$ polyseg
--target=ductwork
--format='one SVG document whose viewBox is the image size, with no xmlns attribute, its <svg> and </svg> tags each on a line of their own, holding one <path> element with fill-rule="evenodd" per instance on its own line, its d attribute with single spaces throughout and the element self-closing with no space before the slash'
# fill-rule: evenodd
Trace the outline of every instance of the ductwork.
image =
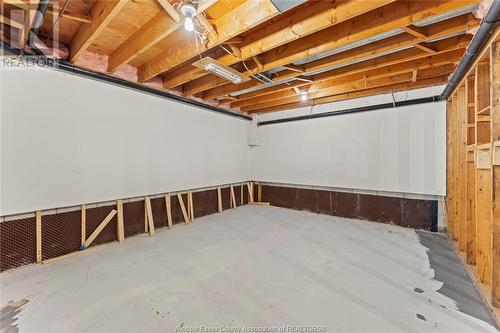
<svg viewBox="0 0 500 333">
<path fill-rule="evenodd" d="M 479 28 L 466 51 L 463 58 L 462 58 L 444 90 L 440 96 L 443 100 L 448 99 L 457 86 L 462 80 L 484 47 L 492 33 L 494 32 L 500 21 L 500 0 L 495 0 L 491 6 L 489 11 L 480 24 Z"/>
<path fill-rule="evenodd" d="M 38 35 L 43 22 L 43 19 L 47 10 L 49 5 L 49 1 L 41 1 L 38 6 L 29 34 L 29 38 L 28 42 L 29 46 L 33 48 L 36 39 Z"/>
</svg>

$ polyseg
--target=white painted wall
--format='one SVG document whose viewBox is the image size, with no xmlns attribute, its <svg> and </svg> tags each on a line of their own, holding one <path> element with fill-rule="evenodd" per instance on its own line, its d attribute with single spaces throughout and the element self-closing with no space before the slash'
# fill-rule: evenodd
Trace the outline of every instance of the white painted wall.
<svg viewBox="0 0 500 333">
<path fill-rule="evenodd" d="M 1 132 L 0 211 L 2 215 L 116 199 L 249 180 L 248 121 L 238 119 L 104 83 L 51 70 L 0 69 L 0 128 Z"/>
<path fill-rule="evenodd" d="M 324 186 L 366 190 L 437 195 L 445 195 L 446 126 L 445 103 L 441 102 L 396 108 L 301 121 L 269 125 L 258 127 L 256 136 L 259 146 L 252 149 L 252 178 L 258 180 L 272 182 Z M 322 105 L 313 109 L 313 113 L 391 102 L 392 95 L 381 95 L 373 97 Z M 436 87 L 396 94 L 395 100 L 410 99 L 438 94 L 442 91 L 442 87 Z M 259 121 L 311 113 L 310 107 L 259 116 Z"/>
</svg>

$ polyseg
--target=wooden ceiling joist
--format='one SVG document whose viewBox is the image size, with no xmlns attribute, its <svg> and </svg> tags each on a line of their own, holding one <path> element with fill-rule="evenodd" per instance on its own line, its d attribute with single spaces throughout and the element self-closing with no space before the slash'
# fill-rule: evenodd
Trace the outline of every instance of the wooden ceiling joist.
<svg viewBox="0 0 500 333">
<path fill-rule="evenodd" d="M 414 82 L 402 83 L 386 86 L 362 90 L 320 98 L 314 100 L 310 99 L 305 102 L 294 102 L 287 104 L 265 108 L 249 112 L 250 113 L 265 113 L 298 108 L 307 106 L 311 106 L 333 102 L 358 98 L 380 94 L 383 94 L 402 91 L 415 89 L 443 84 L 447 82 L 447 76 L 443 76 L 439 77 L 435 77 Z"/>
<path fill-rule="evenodd" d="M 395 1 L 359 1 L 351 0 L 337 3 L 321 2 L 315 4 L 313 10 L 315 14 L 311 15 L 310 13 L 299 12 L 290 17 L 286 17 L 274 24 L 281 29 L 273 30 L 268 34 L 261 33 L 262 36 L 258 35 L 252 37 L 253 40 L 240 47 L 241 54 L 241 58 L 228 54 L 216 59 L 220 62 L 228 66 L 232 65 L 240 61 L 249 59 L 263 52 L 273 49 L 290 42 L 309 35 L 326 28 L 345 21 Z M 164 79 L 164 88 L 170 88 L 191 80 L 194 76 L 199 77 L 206 75 L 206 72 L 196 70 L 188 67 L 182 76 L 171 77 L 167 75 Z"/>
<path fill-rule="evenodd" d="M 417 43 L 434 39 L 438 39 L 465 31 L 469 27 L 473 27 L 478 25 L 479 21 L 470 15 L 464 15 L 441 22 L 435 23 L 434 25 L 427 27 L 426 31 L 428 36 L 424 38 L 416 39 L 403 34 L 384 39 L 321 59 L 308 63 L 304 65 L 305 72 L 313 72 L 341 64 L 348 61 L 353 61 L 378 54 L 382 54 L 389 53 L 402 48 L 413 46 Z M 208 99 L 215 98 L 221 95 L 225 95 L 264 84 L 263 83 L 255 82 L 237 85 L 226 84 L 209 89 L 203 92 L 203 99 Z M 461 48 L 467 46 L 471 39 L 469 35 L 460 37 L 454 37 L 446 38 L 447 42 L 441 41 L 430 43 L 431 46 L 436 48 L 438 52 L 450 50 L 454 48 Z M 292 72 L 286 75 L 281 75 L 277 78 L 280 80 L 297 76 L 299 73 Z M 210 86 L 210 82 L 202 82 L 204 88 Z M 197 82 L 201 80 L 196 80 L 192 82 Z"/>
<path fill-rule="evenodd" d="M 359 66 L 352 69 L 337 73 L 333 70 L 330 76 L 309 86 L 309 91 L 313 92 L 323 90 L 339 84 L 346 84 L 350 82 L 358 81 L 362 79 L 365 83 L 379 78 L 396 75 L 411 73 L 412 74 L 418 70 L 422 70 L 435 67 L 450 65 L 450 61 L 458 61 L 463 53 L 463 50 L 456 50 L 434 56 L 428 56 L 424 58 L 416 60 L 402 62 L 398 64 L 386 63 L 381 63 L 382 66 L 370 70 L 368 65 L 363 71 Z M 260 95 L 247 99 L 242 95 L 238 102 L 231 103 L 231 107 L 242 107 L 261 104 L 260 103 L 292 96 L 286 89 L 272 94 Z M 417 80 L 413 76 L 411 80 Z"/>
<path fill-rule="evenodd" d="M 417 3 L 413 2 L 407 7 L 403 6 L 399 9 L 393 8 L 400 15 L 402 10 L 406 15 L 402 18 L 393 20 L 385 18 L 391 14 L 389 13 L 385 16 L 383 10 L 393 5 L 386 6 L 375 11 L 380 11 L 377 16 L 369 18 L 368 15 L 374 15 L 373 12 L 360 16 L 352 21 L 345 22 L 337 26 L 338 30 L 332 29 L 327 29 L 310 36 L 288 44 L 285 50 L 273 50 L 260 55 L 266 71 L 271 69 L 304 59 L 309 56 L 318 54 L 364 40 L 372 36 L 390 31 L 397 28 L 405 27 L 412 23 L 417 22 L 433 14 L 435 15 L 450 11 L 458 6 L 456 1 L 450 2 L 440 2 L 440 6 L 427 8 L 431 2 L 424 1 Z M 426 29 L 428 36 L 423 38 L 416 38 L 403 34 L 369 44 L 364 48 L 372 48 L 373 52 L 383 53 L 391 49 L 410 46 L 466 30 L 468 27 L 478 25 L 480 21 L 469 15 L 462 16 L 450 19 L 446 21 L 437 23 Z M 306 72 L 333 66 L 329 59 L 324 59 L 324 64 L 313 69 L 306 64 Z M 203 100 L 215 97 L 212 90 L 203 94 Z M 231 85 L 229 93 L 226 89 L 223 94 L 229 94 L 238 90 L 237 86 Z M 362 16 L 366 19 L 363 23 L 359 23 L 359 28 L 352 27 Z M 196 86 L 197 79 L 188 84 Z M 385 46 L 389 41 L 393 41 L 393 45 Z M 353 56 L 358 57 L 360 53 L 355 52 Z M 308 45 L 317 45 L 312 48 Z M 326 30 L 330 34 L 325 34 Z"/>
<path fill-rule="evenodd" d="M 88 24 L 92 23 L 92 18 L 91 16 L 75 13 L 65 10 L 62 14 L 58 11 L 53 8 L 48 8 L 47 10 L 47 14 L 50 15 L 57 16 L 61 15 L 61 17 L 70 20 L 77 22 Z"/>
<path fill-rule="evenodd" d="M 157 0 L 158 2 L 165 10 L 169 15 L 175 22 L 179 22 L 180 20 L 180 16 L 176 9 L 173 8 L 173 7 L 168 0 Z"/>
<path fill-rule="evenodd" d="M 309 100 L 314 100 L 326 97 L 361 91 L 363 90 L 387 86 L 390 86 L 402 83 L 412 83 L 412 72 L 384 77 L 372 80 L 366 80 L 363 78 L 347 83 L 337 85 L 324 89 L 312 92 L 309 93 Z M 241 108 L 242 112 L 260 112 L 257 110 L 288 104 L 300 102 L 302 100 L 300 96 L 294 95 L 296 96 L 286 97 L 282 99 L 268 101 L 253 105 Z M 442 66 L 423 70 L 418 74 L 420 75 L 419 79 L 426 79 L 434 77 L 443 77 L 450 74 L 453 70 L 448 66 Z"/>
<path fill-rule="evenodd" d="M 143 82 L 157 75 L 194 57 L 204 51 L 233 38 L 245 31 L 277 15 L 278 11 L 270 0 L 248 0 L 225 15 L 217 19 L 215 23 L 215 27 L 219 34 L 217 39 L 209 40 L 206 46 L 201 46 L 201 50 L 199 50 L 193 36 L 193 39 L 176 48 L 169 49 L 154 58 L 142 66 L 138 70 L 139 80 Z"/>
<path fill-rule="evenodd" d="M 73 39 L 69 49 L 70 53 L 70 62 L 74 63 L 78 58 L 93 42 L 102 31 L 120 11 L 127 4 L 128 0 L 110 0 L 108 1 L 97 1 L 91 11 L 92 23 L 83 25 L 79 29 Z"/>
</svg>

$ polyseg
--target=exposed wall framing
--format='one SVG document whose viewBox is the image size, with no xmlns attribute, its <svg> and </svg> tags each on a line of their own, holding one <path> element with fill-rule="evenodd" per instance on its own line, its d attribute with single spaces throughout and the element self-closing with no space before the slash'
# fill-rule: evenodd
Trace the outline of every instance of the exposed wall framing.
<svg viewBox="0 0 500 333">
<path fill-rule="evenodd" d="M 447 150 L 447 212 L 448 232 L 451 238 L 456 241 L 457 247 L 463 253 L 468 264 L 475 265 L 475 277 L 485 291 L 487 290 L 493 306 L 500 307 L 500 166 L 498 162 L 500 131 L 500 36 L 497 30 L 496 36 L 486 48 L 461 84 L 455 91 L 448 101 L 447 116 L 448 121 L 447 134 L 448 145 Z"/>
</svg>

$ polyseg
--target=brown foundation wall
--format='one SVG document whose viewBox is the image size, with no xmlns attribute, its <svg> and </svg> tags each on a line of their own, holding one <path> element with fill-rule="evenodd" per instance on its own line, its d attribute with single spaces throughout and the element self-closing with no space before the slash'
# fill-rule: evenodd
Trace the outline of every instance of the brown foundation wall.
<svg viewBox="0 0 500 333">
<path fill-rule="evenodd" d="M 0 272 L 9 269 L 36 262 L 36 228 L 35 217 L 31 217 L 0 222 Z M 79 251 L 81 243 L 81 210 L 74 210 L 69 212 L 42 214 L 42 260 L 50 259 L 74 252 Z M 144 200 L 123 202 L 124 233 L 126 238 L 134 236 L 145 232 L 145 209 Z M 213 214 L 218 212 L 218 203 L 217 188 L 192 192 L 194 213 L 195 218 Z M 86 239 L 97 227 L 112 210 L 116 209 L 116 205 L 86 208 Z M 164 196 L 151 199 L 151 207 L 155 228 L 162 228 L 167 227 L 166 205 Z M 94 246 L 112 242 L 117 240 L 117 216 L 115 215 L 90 246 Z M 171 211 L 173 224 L 184 223 L 184 221 L 177 194 L 171 194 Z M 228 186 L 221 187 L 223 205 L 223 209 L 229 209 L 230 191 Z M 237 206 L 241 205 L 241 187 L 237 184 L 234 188 Z M 186 192 L 182 195 L 186 210 L 188 206 L 188 198 Z M 244 186 L 244 203 L 248 203 L 248 195 L 246 186 Z"/>
<path fill-rule="evenodd" d="M 384 223 L 389 223 L 412 228 L 437 231 L 437 212 L 438 202 L 434 200 L 413 199 L 365 194 L 341 192 L 324 190 L 268 185 L 262 185 L 262 201 L 269 202 L 274 206 L 300 210 L 305 210 L 317 213 L 349 218 L 354 218 Z"/>
</svg>

